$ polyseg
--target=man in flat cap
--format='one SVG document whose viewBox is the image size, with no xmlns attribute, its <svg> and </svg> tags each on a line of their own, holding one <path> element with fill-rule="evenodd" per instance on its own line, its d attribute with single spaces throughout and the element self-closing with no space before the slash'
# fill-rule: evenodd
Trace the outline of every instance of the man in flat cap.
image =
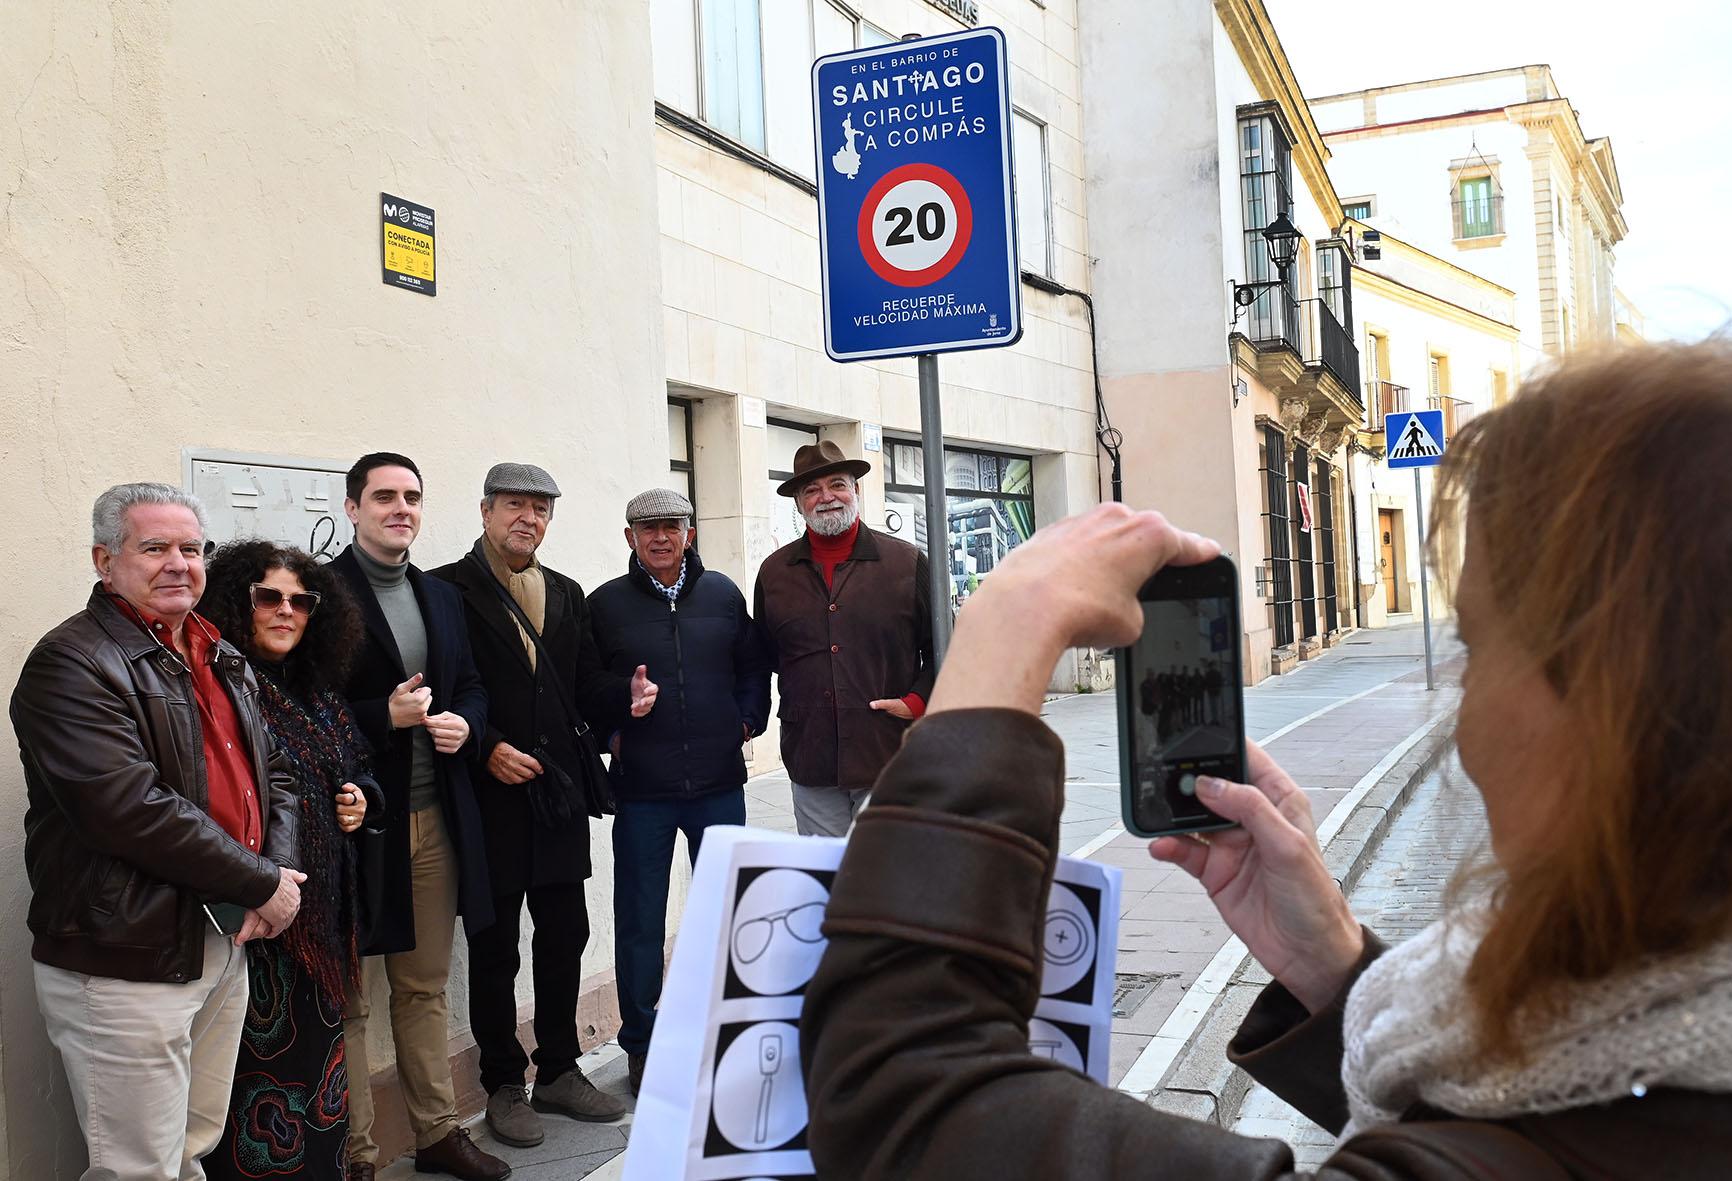
<svg viewBox="0 0 1732 1181">
<path fill-rule="evenodd" d="M 610 740 L 619 807 L 614 826 L 616 977 L 622 1025 L 618 1040 L 627 1053 L 631 1090 L 638 1093 L 662 985 L 665 918 L 675 834 L 683 831 L 694 864 L 707 826 L 745 823 L 743 741 L 765 730 L 769 704 L 769 666 L 740 590 L 724 573 L 705 569 L 694 547 L 693 510 L 685 495 L 658 487 L 634 497 L 627 505 L 624 535 L 631 552 L 626 573 L 600 586 L 591 597 L 594 627 L 604 663 L 616 675 L 646 664 L 674 698 L 650 715 L 629 719 Z"/>
<path fill-rule="evenodd" d="M 926 555 L 902 541 L 870 529 L 860 519 L 857 479 L 871 469 L 866 461 L 847 458 L 836 444 L 826 440 L 797 449 L 792 477 L 779 486 L 778 494 L 794 498 L 808 528 L 802 537 L 771 554 L 759 569 L 753 613 L 778 675 L 781 754 L 792 785 L 796 826 L 802 835 L 844 836 L 883 766 L 898 749 L 908 724 L 923 712 L 935 678 Z"/>
<path fill-rule="evenodd" d="M 589 606 L 580 584 L 536 560 L 561 491 L 548 473 L 535 465 L 503 462 L 489 469 L 480 506 L 482 533 L 467 556 L 432 573 L 455 584 L 461 592 L 470 641 L 491 708 L 477 747 L 477 792 L 490 871 L 495 923 L 469 937 L 470 1024 L 478 1046 L 488 1125 L 498 1140 L 519 1147 L 537 1145 L 544 1137 L 538 1111 L 591 1121 L 614 1121 L 626 1112 L 622 1100 L 594 1088 L 575 1063 L 580 1055 L 576 1019 L 582 953 L 590 933 L 583 884 L 592 872 L 582 759 L 589 757 L 575 731 L 584 725 L 603 735 L 630 716 L 650 713 L 658 691 L 641 666 L 615 677 L 603 668 L 591 635 Z M 533 922 L 535 1077 L 533 1099 L 525 1087 L 529 1060 L 518 1038 L 515 981 L 518 973 L 520 916 L 526 901 Z"/>
</svg>

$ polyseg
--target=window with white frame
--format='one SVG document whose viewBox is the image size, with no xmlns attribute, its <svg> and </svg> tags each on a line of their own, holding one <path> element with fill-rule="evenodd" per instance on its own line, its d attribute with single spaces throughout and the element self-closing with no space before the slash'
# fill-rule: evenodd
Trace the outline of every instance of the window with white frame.
<svg viewBox="0 0 1732 1181">
<path fill-rule="evenodd" d="M 656 98 L 687 113 L 808 179 L 816 175 L 809 72 L 816 57 L 895 40 L 890 34 L 870 24 L 836 0 L 650 0 Z"/>
<path fill-rule="evenodd" d="M 1014 177 L 1020 263 L 1022 270 L 1045 276 L 1052 275 L 1052 242 L 1046 125 L 1016 110 L 1013 120 Z"/>
</svg>

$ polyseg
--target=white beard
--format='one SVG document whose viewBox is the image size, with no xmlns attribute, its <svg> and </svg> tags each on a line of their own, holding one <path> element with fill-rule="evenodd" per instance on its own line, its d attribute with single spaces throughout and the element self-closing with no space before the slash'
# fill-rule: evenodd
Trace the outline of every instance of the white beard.
<svg viewBox="0 0 1732 1181">
<path fill-rule="evenodd" d="M 857 503 L 843 505 L 843 511 L 839 513 L 826 513 L 819 510 L 840 503 L 827 501 L 816 504 L 811 512 L 802 514 L 809 528 L 814 532 L 822 536 L 831 537 L 837 536 L 848 531 L 859 520 L 859 507 Z"/>
</svg>

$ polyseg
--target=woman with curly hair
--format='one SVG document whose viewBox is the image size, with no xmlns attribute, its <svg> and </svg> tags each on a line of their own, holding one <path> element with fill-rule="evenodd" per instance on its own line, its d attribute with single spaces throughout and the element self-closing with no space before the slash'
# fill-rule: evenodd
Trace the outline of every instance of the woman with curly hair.
<svg viewBox="0 0 1732 1181">
<path fill-rule="evenodd" d="M 303 552 L 257 539 L 224 545 L 209 562 L 206 591 L 198 609 L 246 655 L 258 674 L 262 713 L 276 747 L 287 757 L 301 787 L 301 859 L 306 874 L 299 916 L 290 927 L 249 943 L 250 1002 L 241 1041 L 228 1122 L 218 1148 L 203 1161 L 208 1177 L 241 1179 L 285 1174 L 342 1181 L 347 1167 L 348 1087 L 342 1022 L 346 986 L 360 977 L 356 852 L 351 837 L 367 820 L 374 829 L 382 819 L 383 795 L 367 771 L 368 748 L 338 690 L 362 635 L 361 617 L 341 581 Z"/>
</svg>

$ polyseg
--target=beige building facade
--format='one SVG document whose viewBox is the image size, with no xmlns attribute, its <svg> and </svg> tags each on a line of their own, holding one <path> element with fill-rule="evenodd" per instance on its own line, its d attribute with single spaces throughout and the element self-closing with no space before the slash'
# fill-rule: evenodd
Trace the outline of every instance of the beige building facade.
<svg viewBox="0 0 1732 1181">
<path fill-rule="evenodd" d="M 428 568 L 459 556 L 476 536 L 482 475 L 501 458 L 544 465 L 566 490 L 543 551 L 546 561 L 592 587 L 625 569 L 620 517 L 630 494 L 664 483 L 693 495 L 705 560 L 750 591 L 759 562 L 800 527 L 773 487 L 802 443 L 830 437 L 874 464 L 863 496 L 867 522 L 923 544 L 925 529 L 914 362 L 834 364 L 823 353 L 807 72 L 813 56 L 915 33 L 955 32 L 972 8 L 902 0 L 602 0 L 521 18 L 439 1 L 408 15 L 312 1 L 287 22 L 243 22 L 207 3 L 160 11 L 72 2 L 22 11 L 0 39 L 0 108 L 13 113 L 0 140 L 0 405 L 13 503 L 12 548 L 38 558 L 0 625 L 7 693 L 31 644 L 89 594 L 88 519 L 95 494 L 120 480 L 168 480 L 206 498 L 217 541 L 253 533 L 333 554 L 349 540 L 340 473 L 363 451 L 398 449 L 420 462 L 428 498 L 414 560 Z M 1017 347 L 943 360 L 948 532 L 959 601 L 1034 527 L 1100 500 L 1075 0 L 996 0 L 973 15 L 1005 30 L 1011 48 L 1025 335 Z M 0 935 L 0 1174 L 36 1178 L 77 1175 L 83 1151 L 35 1005 L 22 919 Z M 612 1033 L 612 867 L 608 826 L 593 825 L 584 1037 Z M 410 204 L 434 211 L 432 296 L 381 282 L 387 226 Z M 0 808 L 4 809 L 0 886 L 11 914 L 24 913 L 23 784 L 10 729 L 0 726 Z M 452 977 L 451 1053 L 469 1079 L 466 982 L 461 939 Z M 1101 653 L 1072 653 L 1054 674 L 1064 690 L 1111 683 Z M 389 1070 L 374 1079 L 383 1120 L 400 1111 Z M 754 771 L 776 766 L 774 732 L 752 745 Z M 389 1030 L 376 1022 L 373 1061 L 390 1063 Z M 519 1000 L 529 1001 L 527 933 Z"/>
<path fill-rule="evenodd" d="M 804 529 L 789 500 L 774 495 L 800 445 L 824 437 L 874 465 L 862 484 L 865 522 L 924 547 L 926 535 L 917 379 L 913 359 L 837 364 L 824 353 L 809 75 L 815 57 L 918 35 L 955 33 L 967 25 L 954 6 L 907 0 L 653 0 L 657 172 L 665 359 L 675 447 L 687 423 L 692 449 L 685 461 L 705 560 L 750 590 L 762 560 Z M 1089 304 L 1089 242 L 1084 185 L 1076 0 L 996 0 L 978 5 L 975 23 L 1003 28 L 1009 49 L 1025 334 L 1016 347 L 944 356 L 940 364 L 953 595 L 959 601 L 1036 526 L 1100 500 Z M 1072 653 L 1054 674 L 1054 688 L 1102 687 L 1108 674 L 1097 653 Z M 774 727 L 752 745 L 754 772 L 779 765 Z"/>
<path fill-rule="evenodd" d="M 1219 0 L 1209 5 L 1148 4 L 1137 0 L 1101 0 L 1084 6 L 1085 118 L 1092 234 L 1112 247 L 1098 252 L 1095 277 L 1102 382 L 1110 425 L 1122 434 L 1126 501 L 1160 509 L 1186 526 L 1220 539 L 1240 571 L 1245 678 L 1252 683 L 1316 653 L 1350 627 L 1345 441 L 1364 421 L 1353 313 L 1353 273 L 1340 202 L 1327 170 L 1328 152 L 1260 0 Z M 1278 265 L 1268 230 L 1282 223 L 1297 231 L 1288 267 Z"/>
<path fill-rule="evenodd" d="M 615 572 L 619 505 L 666 473 L 668 448 L 648 13 L 641 0 L 601 0 L 539 9 L 534 20 L 450 0 L 404 9 L 310 0 L 279 19 L 242 19 L 218 4 L 112 5 L 72 1 L 10 6 L 0 57 L 0 408 L 7 549 L 23 556 L 0 625 L 0 691 L 8 695 L 34 640 L 83 605 L 94 579 L 89 559 L 91 502 L 106 485 L 145 478 L 196 487 L 209 499 L 218 534 L 258 530 L 303 544 L 345 540 L 340 472 L 366 450 L 398 449 L 420 462 L 427 490 L 425 528 L 412 556 L 425 568 L 459 557 L 479 531 L 477 504 L 486 467 L 505 457 L 545 465 L 568 491 L 543 551 L 548 563 L 590 584 Z M 77 1176 L 84 1152 L 34 998 L 25 912 L 24 786 L 10 725 L 0 724 L 0 897 L 10 920 L 0 932 L 0 1174 L 33 1181 Z M 382 283 L 383 192 L 435 210 L 436 296 Z M 603 974 L 611 957 L 610 865 L 606 827 L 596 826 L 589 970 Z M 465 1046 L 466 976 L 460 961 L 452 976 L 453 1052 Z"/>
</svg>

